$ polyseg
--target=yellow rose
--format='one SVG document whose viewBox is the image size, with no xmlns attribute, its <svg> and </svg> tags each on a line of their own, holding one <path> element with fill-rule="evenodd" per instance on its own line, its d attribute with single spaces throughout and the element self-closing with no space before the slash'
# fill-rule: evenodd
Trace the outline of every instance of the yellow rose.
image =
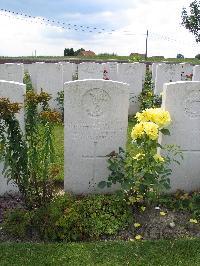
<svg viewBox="0 0 200 266">
<path fill-rule="evenodd" d="M 171 118 L 169 112 L 164 110 L 165 109 L 159 108 L 155 108 L 153 112 L 152 113 L 152 122 L 156 123 L 159 127 L 160 128 L 162 128 L 168 126 L 171 122 Z"/>
<path fill-rule="evenodd" d="M 141 224 L 139 223 L 134 223 L 134 227 L 137 228 L 141 226 Z"/>
<path fill-rule="evenodd" d="M 155 154 L 153 157 L 156 162 L 163 162 L 166 160 L 159 154 Z"/>
<path fill-rule="evenodd" d="M 159 108 L 150 108 L 136 114 L 136 119 L 140 122 L 152 122 L 156 123 L 159 127 L 160 128 L 165 127 L 169 125 L 171 121 L 171 118 L 169 112 L 164 110 L 165 109 Z"/>
<path fill-rule="evenodd" d="M 197 224 L 199 222 L 195 219 L 190 219 L 189 222 L 192 223 Z"/>
<path fill-rule="evenodd" d="M 159 131 L 158 129 L 159 129 L 158 125 L 154 124 L 156 123 L 150 122 L 145 122 L 144 125 L 144 130 L 146 134 L 151 140 L 154 140 L 158 139 L 158 135 Z"/>
<path fill-rule="evenodd" d="M 134 139 L 140 138 L 144 135 L 145 131 L 144 133 L 144 127 L 143 123 L 139 123 L 135 125 L 132 130 L 131 134 L 131 138 Z"/>
<path fill-rule="evenodd" d="M 141 240 L 142 238 L 142 236 L 140 235 L 136 235 L 135 238 L 137 240 Z"/>
<path fill-rule="evenodd" d="M 134 157 L 132 158 L 135 160 L 140 160 L 144 158 L 145 156 L 145 154 L 139 153 Z"/>
<path fill-rule="evenodd" d="M 153 108 L 148 108 L 150 109 L 147 109 L 143 111 L 140 113 L 136 113 L 136 117 L 139 122 L 147 122 L 152 120 L 152 118 Z"/>
</svg>

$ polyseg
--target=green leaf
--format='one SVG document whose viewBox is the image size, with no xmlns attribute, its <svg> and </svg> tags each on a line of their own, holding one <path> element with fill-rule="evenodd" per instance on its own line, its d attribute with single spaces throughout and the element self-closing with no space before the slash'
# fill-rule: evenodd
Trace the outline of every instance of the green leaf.
<svg viewBox="0 0 200 266">
<path fill-rule="evenodd" d="M 167 129 L 164 128 L 159 131 L 162 133 L 162 134 L 170 136 L 170 131 Z"/>
<path fill-rule="evenodd" d="M 158 143 L 156 144 L 157 146 L 158 147 L 162 149 L 163 149 L 163 146 Z"/>
<path fill-rule="evenodd" d="M 102 189 L 106 187 L 107 186 L 107 182 L 105 181 L 101 181 L 100 183 L 99 181 L 98 187 Z"/>
</svg>

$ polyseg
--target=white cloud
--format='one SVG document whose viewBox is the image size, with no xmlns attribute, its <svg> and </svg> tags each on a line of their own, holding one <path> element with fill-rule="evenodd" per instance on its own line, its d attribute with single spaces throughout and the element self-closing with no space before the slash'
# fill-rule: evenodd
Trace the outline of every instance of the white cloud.
<svg viewBox="0 0 200 266">
<path fill-rule="evenodd" d="M 38 55 L 62 55 L 65 47 L 73 47 L 77 49 L 81 47 L 93 50 L 97 53 L 110 52 L 114 52 L 120 55 L 127 55 L 133 52 L 137 52 L 144 53 L 145 49 L 145 37 L 144 35 L 148 28 L 150 33 L 149 42 L 149 55 L 163 55 L 167 57 L 175 57 L 177 53 L 181 53 L 188 57 L 192 57 L 198 53 L 198 46 L 195 44 L 194 37 L 189 33 L 180 25 L 181 21 L 181 11 L 184 6 L 189 6 L 190 0 L 142 0 L 137 3 L 135 0 L 134 6 L 127 8 L 125 4 L 123 9 L 119 9 L 114 11 L 108 11 L 88 13 L 81 14 L 80 12 L 65 14 L 66 20 L 75 22 L 80 25 L 98 25 L 100 28 L 105 27 L 110 29 L 114 28 L 119 30 L 111 35 L 107 34 L 86 33 L 62 30 L 54 26 L 48 25 L 42 25 L 34 21 L 17 19 L 13 16 L 10 17 L 0 16 L 0 34 L 1 38 L 0 55 L 14 56 L 21 55 L 31 55 L 36 49 Z M 126 35 L 130 33 L 136 35 Z"/>
</svg>

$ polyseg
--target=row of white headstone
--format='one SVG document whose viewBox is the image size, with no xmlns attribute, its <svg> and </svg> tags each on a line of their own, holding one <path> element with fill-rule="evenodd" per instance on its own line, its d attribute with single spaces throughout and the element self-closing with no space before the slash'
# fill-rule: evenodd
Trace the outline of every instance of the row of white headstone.
<svg viewBox="0 0 200 266">
<path fill-rule="evenodd" d="M 190 80 L 195 81 L 200 81 L 200 65 L 198 65 L 194 66 L 188 63 L 175 64 L 157 63 L 153 63 L 151 67 L 152 73 L 152 80 L 154 84 L 155 88 L 155 94 L 159 95 L 162 92 L 164 83 L 174 82 L 181 81 L 186 81 Z"/>
<path fill-rule="evenodd" d="M 62 90 L 64 82 L 72 81 L 75 74 L 79 80 L 88 79 L 106 79 L 115 81 L 124 82 L 130 84 L 130 100 L 129 113 L 130 115 L 138 111 L 139 108 L 138 97 L 141 92 L 145 77 L 146 69 L 146 65 L 138 63 L 128 63 L 118 64 L 117 62 L 100 64 L 96 63 L 82 63 L 78 65 L 71 63 L 63 62 L 61 63 L 46 63 L 20 64 L 4 64 L 0 65 L 0 79 L 18 82 L 23 82 L 23 78 L 24 72 L 29 72 L 34 89 L 39 93 L 42 89 L 47 92 L 51 94 L 52 98 L 51 105 L 52 108 L 57 108 L 57 104 L 55 100 L 58 96 L 58 92 Z"/>
<path fill-rule="evenodd" d="M 104 192 L 97 188 L 98 183 L 108 177 L 109 172 L 107 168 L 107 155 L 114 150 L 117 152 L 119 147 L 125 148 L 126 143 L 128 120 L 129 94 L 129 85 L 124 83 L 97 79 L 93 80 L 72 81 L 64 84 L 65 99 L 64 100 L 65 118 L 64 125 L 65 159 L 64 167 L 65 171 L 64 183 L 65 191 L 69 191 L 77 194 L 82 194 Z M 172 117 L 171 136 L 161 136 L 161 144 L 176 144 L 180 146 L 184 156 L 184 160 L 181 164 L 181 166 L 172 164 L 173 173 L 171 179 L 172 191 L 179 189 L 183 189 L 187 191 L 198 190 L 200 187 L 200 82 L 194 82 L 190 81 L 165 84 L 163 96 L 163 108 L 169 111 Z M 7 97 L 12 101 L 24 103 L 25 85 L 20 83 L 5 81 L 0 81 L 0 97 Z M 0 194 L 15 190 L 14 186 L 7 182 L 0 169 Z M 24 111 L 22 109 L 18 116 L 22 129 L 24 124 Z M 117 188 L 115 187 L 110 190 L 111 192 Z"/>
<path fill-rule="evenodd" d="M 116 62 L 111 62 L 99 64 L 100 63 L 89 63 L 89 62 L 78 64 L 65 62 L 55 63 L 40 63 L 26 64 L 15 64 L 11 63 L 5 64 L 0 64 L 0 79 L 5 80 L 19 82 L 23 83 L 23 78 L 24 72 L 29 72 L 33 86 L 36 92 L 40 92 L 42 89 L 51 94 L 52 98 L 51 105 L 52 108 L 58 108 L 57 103 L 55 100 L 58 96 L 58 92 L 62 90 L 65 82 L 72 81 L 76 75 L 79 80 L 88 79 L 105 79 L 127 83 L 130 85 L 129 106 L 129 115 L 136 113 L 139 109 L 138 97 L 141 92 L 145 78 L 146 69 L 146 65 L 142 63 L 124 63 L 120 64 Z M 152 79 L 155 89 L 155 94 L 159 95 L 162 92 L 164 83 L 188 80 L 191 76 L 193 81 L 200 81 L 200 66 L 193 66 L 187 63 L 179 64 L 153 63 L 151 67 L 152 73 Z"/>
</svg>

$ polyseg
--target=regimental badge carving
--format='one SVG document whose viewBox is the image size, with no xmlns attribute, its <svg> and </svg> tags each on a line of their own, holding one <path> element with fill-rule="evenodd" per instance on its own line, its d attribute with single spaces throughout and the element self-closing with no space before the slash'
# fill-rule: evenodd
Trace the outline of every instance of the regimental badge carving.
<svg viewBox="0 0 200 266">
<path fill-rule="evenodd" d="M 111 99 L 110 95 L 104 90 L 100 88 L 94 88 L 92 89 L 87 91 L 83 96 L 82 100 L 82 104 L 87 114 L 93 117 L 97 117 L 101 116 L 108 110 Z"/>
<path fill-rule="evenodd" d="M 198 91 L 194 91 L 192 92 L 191 92 L 185 101 L 184 108 L 184 112 L 185 110 L 186 115 L 192 118 L 199 118 L 200 116 L 200 91 L 196 92 Z"/>
</svg>

